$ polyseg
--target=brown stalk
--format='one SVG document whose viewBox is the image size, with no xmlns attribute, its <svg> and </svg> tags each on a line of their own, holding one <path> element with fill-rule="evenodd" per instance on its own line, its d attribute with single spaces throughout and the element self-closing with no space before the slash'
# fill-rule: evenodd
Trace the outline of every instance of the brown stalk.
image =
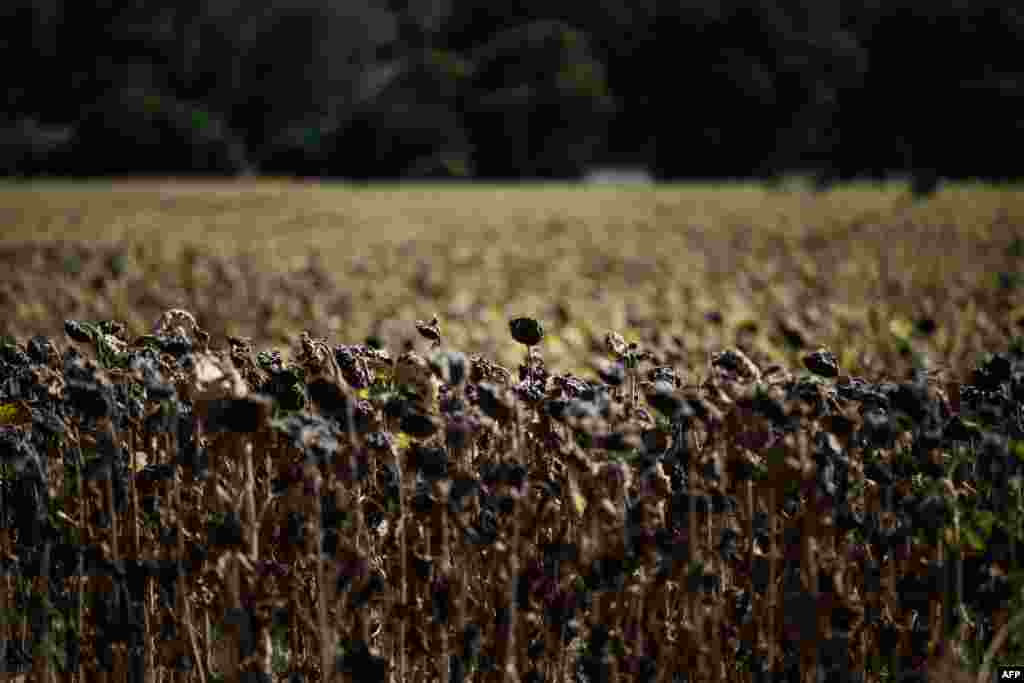
<svg viewBox="0 0 1024 683">
<path fill-rule="evenodd" d="M 777 592 L 775 579 L 776 573 L 777 548 L 776 541 L 776 514 L 776 491 L 773 483 L 767 490 L 768 498 L 769 550 L 769 574 L 768 597 L 768 665 L 773 671 L 775 664 L 776 636 L 775 613 L 777 605 Z"/>
<path fill-rule="evenodd" d="M 265 468 L 266 476 L 263 494 L 264 494 L 264 500 L 270 501 L 272 494 L 272 483 L 274 469 L 273 464 L 272 453 L 279 452 L 278 447 L 279 437 L 276 431 L 271 431 L 269 436 L 265 440 L 263 444 L 265 459 Z"/>
<path fill-rule="evenodd" d="M 88 542 L 88 530 L 86 525 L 87 511 L 87 498 L 82 478 L 82 466 L 84 462 L 84 458 L 81 448 L 81 437 L 79 427 L 75 425 L 72 432 L 74 436 L 73 440 L 77 452 L 76 483 L 78 495 L 78 509 L 77 520 L 82 542 Z M 87 582 L 84 570 L 84 557 L 80 552 L 76 565 L 76 571 L 78 578 L 78 586 L 76 624 L 78 634 L 84 633 L 84 595 Z M 148 616 L 148 611 L 144 610 L 144 645 L 148 670 L 152 672 L 152 652 L 149 639 Z M 86 674 L 80 663 L 77 679 L 84 682 Z M 5 656 L 6 652 L 0 652 Z"/>
<path fill-rule="evenodd" d="M 406 612 L 409 606 L 407 559 L 408 548 L 407 543 L 407 521 L 404 490 L 405 486 L 405 475 L 400 456 L 396 450 L 392 447 L 392 453 L 398 474 L 399 517 L 396 527 L 396 532 L 398 536 L 399 558 L 399 586 L 401 613 L 398 619 L 398 632 L 397 645 L 395 654 L 398 662 L 398 673 L 400 683 L 404 683 L 408 680 L 407 675 L 406 632 Z"/>
<path fill-rule="evenodd" d="M 695 457 L 690 457 L 687 482 L 689 487 L 689 530 L 690 564 L 701 561 L 703 557 L 697 533 L 697 522 L 696 499 L 698 491 L 695 487 L 697 479 L 697 473 L 694 461 Z M 703 633 L 704 628 L 703 621 L 703 611 L 700 599 L 699 591 L 694 592 L 689 589 L 687 572 L 686 589 L 688 593 L 689 618 L 696 633 Z M 698 655 L 698 662 L 703 676 L 704 659 Z"/>
<path fill-rule="evenodd" d="M 933 567 L 942 567 L 941 599 L 937 601 L 930 600 L 931 611 L 930 616 L 931 630 L 929 641 L 940 651 L 945 651 L 945 614 L 949 591 L 948 582 L 948 571 L 944 564 L 944 539 L 941 528 L 931 562 Z"/>
<path fill-rule="evenodd" d="M 8 644 L 11 640 L 11 627 L 4 623 L 0 625 L 0 656 L 3 662 L 7 662 L 7 650 Z M 11 577 L 8 575 L 4 577 L 4 583 L 3 588 L 0 592 L 0 613 L 6 614 L 8 609 L 8 595 L 11 590 Z M 76 676 L 72 680 L 80 678 Z M 6 552 L 7 548 L 2 548 Z M 1 498 L 3 493 L 0 493 Z"/>
<path fill-rule="evenodd" d="M 176 580 L 176 597 L 179 604 L 175 606 L 179 613 L 184 612 L 184 622 L 181 627 L 187 632 L 192 652 L 192 657 L 199 669 L 199 675 L 201 683 L 206 683 L 206 674 L 196 641 L 195 634 L 191 613 L 191 606 L 187 596 L 184 573 L 178 573 Z M 180 468 L 176 468 L 172 490 L 177 538 L 177 553 L 179 562 L 185 562 L 186 557 L 185 548 L 184 530 L 182 521 L 183 509 L 181 501 Z M 167 435 L 169 449 L 172 459 L 176 459 L 177 449 L 177 435 L 173 432 Z M 251 459 L 249 459 L 249 467 L 251 476 Z"/>
<path fill-rule="evenodd" d="M 518 496 L 513 495 L 513 509 L 511 513 L 513 526 L 508 551 L 508 582 L 504 599 L 508 606 L 509 621 L 508 626 L 508 641 L 504 646 L 504 659 L 502 665 L 502 682 L 511 683 L 518 679 L 519 674 L 516 667 L 514 654 L 517 646 L 515 635 L 516 631 L 516 606 L 515 602 L 519 564 L 518 558 L 519 524 L 519 503 Z"/>
<path fill-rule="evenodd" d="M 204 635 L 206 647 L 206 651 L 204 660 L 204 664 L 206 671 L 212 673 L 213 669 L 213 644 L 211 624 L 209 616 L 209 610 L 204 610 L 203 616 L 204 624 Z"/>
<path fill-rule="evenodd" d="M 315 507 L 315 543 L 314 554 L 316 566 L 318 593 L 317 613 L 318 617 L 318 633 L 321 675 L 323 683 L 328 683 L 333 677 L 331 673 L 333 666 L 334 640 L 332 632 L 328 626 L 327 590 L 324 563 L 319 541 L 322 534 L 322 507 L 319 503 L 320 486 L 316 485 L 315 492 L 318 498 Z"/>
<path fill-rule="evenodd" d="M 803 561 L 807 577 L 809 592 L 814 601 L 817 637 L 816 641 L 802 643 L 806 665 L 804 673 L 809 683 L 816 681 L 818 662 L 818 644 L 824 635 L 820 628 L 819 609 L 819 574 L 817 558 L 818 552 L 818 492 L 816 484 L 812 490 L 809 508 L 805 507 L 803 515 L 802 551 L 804 556 Z M 810 458 L 808 452 L 809 447 L 807 435 L 802 433 L 798 444 L 803 468 L 802 474 L 804 482 L 809 482 L 813 485 L 816 466 Z"/>
<path fill-rule="evenodd" d="M 722 644 L 720 625 L 722 621 L 722 616 L 723 602 L 712 595 L 709 595 L 710 606 L 711 656 L 711 665 L 712 675 L 715 679 L 721 677 L 724 663 L 723 659 Z M 724 580 L 720 587 L 724 593 L 725 587 Z"/>
<path fill-rule="evenodd" d="M 134 430 L 129 430 L 127 434 L 128 444 L 128 451 L 129 491 L 131 505 L 132 525 L 132 529 L 135 557 L 141 559 L 141 551 L 139 533 L 138 506 L 138 501 L 136 485 L 136 481 L 135 434 Z"/>
<path fill-rule="evenodd" d="M 433 512 L 434 524 L 434 533 L 439 537 L 439 542 L 435 560 L 438 574 L 443 581 L 450 581 L 451 571 L 449 556 L 447 526 L 447 517 L 448 495 L 450 488 L 450 484 L 446 482 L 437 482 L 434 487 L 437 498 Z M 439 619 L 435 625 L 434 639 L 439 643 L 438 664 L 437 668 L 442 680 L 450 680 L 450 667 L 448 633 L 448 623 L 443 623 Z"/>
<path fill-rule="evenodd" d="M 506 550 L 504 543 L 499 539 L 493 545 L 490 551 L 491 555 L 491 564 L 490 571 L 491 579 L 488 594 L 491 603 L 483 613 L 489 615 L 492 609 L 495 613 L 504 601 L 504 588 L 502 580 L 502 555 Z M 495 643 L 495 661 L 499 664 L 486 680 L 496 683 L 504 683 L 504 673 L 501 667 L 505 660 L 504 649 L 507 643 L 507 638 L 502 637 L 496 620 L 491 620 L 491 624 L 488 624 L 487 631 L 492 637 L 491 643 Z"/>
<path fill-rule="evenodd" d="M 720 675 L 719 670 L 724 663 L 722 649 L 722 635 L 720 627 L 724 616 L 725 602 L 724 598 L 729 587 L 729 565 L 725 558 L 715 551 L 712 545 L 712 556 L 716 573 L 720 578 L 720 587 L 719 598 L 714 600 L 715 604 L 712 610 L 713 648 L 712 653 L 716 676 Z M 724 496 L 729 489 L 729 470 L 724 465 L 721 469 L 721 482 L 717 485 Z M 723 519 L 721 528 L 728 526 L 733 529 L 734 519 Z M 710 448 L 710 443 L 714 435 L 710 432 L 704 446 Z M 711 457 L 716 457 L 713 452 Z"/>
<path fill-rule="evenodd" d="M 107 502 L 107 508 L 111 521 L 110 551 L 112 560 L 116 562 L 119 558 L 117 538 L 118 538 L 118 527 L 115 508 L 112 482 L 113 472 L 109 476 L 104 479 Z M 109 672 L 103 671 L 101 674 L 101 680 L 107 681 Z M 113 425 L 108 425 L 109 429 L 113 430 Z M 115 670 L 117 666 L 116 659 L 115 660 Z M 115 658 L 117 652 L 115 650 Z"/>
<path fill-rule="evenodd" d="M 892 612 L 893 623 L 900 628 L 900 612 L 898 595 L 896 589 L 896 568 L 897 562 L 894 549 L 890 554 L 887 570 L 887 579 L 889 608 Z M 900 631 L 899 645 L 894 650 L 891 663 L 894 678 L 899 681 L 900 667 L 900 655 L 904 650 L 909 631 L 905 629 Z"/>
<path fill-rule="evenodd" d="M 232 683 L 237 683 L 240 679 L 240 638 L 239 627 L 233 623 L 227 630 L 230 635 L 227 641 L 226 646 L 228 653 L 226 679 Z M 241 609 L 240 588 L 240 569 L 237 554 L 229 551 L 226 558 L 225 568 L 228 578 L 228 586 L 230 603 L 233 609 Z"/>
</svg>

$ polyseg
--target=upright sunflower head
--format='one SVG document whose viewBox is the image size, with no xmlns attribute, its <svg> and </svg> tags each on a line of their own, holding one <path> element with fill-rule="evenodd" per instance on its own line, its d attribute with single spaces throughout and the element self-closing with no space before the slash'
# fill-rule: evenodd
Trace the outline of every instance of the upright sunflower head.
<svg viewBox="0 0 1024 683">
<path fill-rule="evenodd" d="M 519 343 L 529 347 L 538 345 L 544 336 L 543 328 L 540 322 L 535 319 L 524 317 L 519 317 L 511 320 L 509 324 L 511 334 L 514 339 Z"/>
<path fill-rule="evenodd" d="M 433 343 L 433 348 L 439 348 L 442 342 L 442 338 L 438 318 L 435 314 L 430 321 L 416 320 L 416 328 L 420 335 Z"/>
</svg>

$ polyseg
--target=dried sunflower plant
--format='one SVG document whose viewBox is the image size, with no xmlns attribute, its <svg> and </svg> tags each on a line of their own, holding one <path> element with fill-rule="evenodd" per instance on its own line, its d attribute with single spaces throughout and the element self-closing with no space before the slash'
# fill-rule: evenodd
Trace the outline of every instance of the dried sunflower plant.
<svg viewBox="0 0 1024 683">
<path fill-rule="evenodd" d="M 232 336 L 221 349 L 185 310 L 172 310 L 145 336 L 129 340 L 123 324 L 67 321 L 65 348 L 44 337 L 0 345 L 0 452 L 2 459 L 3 651 L 7 673 L 37 681 L 351 681 L 360 683 L 566 681 L 669 683 L 677 681 L 853 681 L 963 680 L 965 662 L 974 661 L 981 682 L 1011 644 L 1022 619 L 1016 567 L 1021 529 L 1020 417 L 1024 398 L 1024 352 L 1018 347 L 984 360 L 966 382 L 942 382 L 923 372 L 900 382 L 877 383 L 846 374 L 827 347 L 803 354 L 803 370 L 761 365 L 737 347 L 712 353 L 702 378 L 611 331 L 594 344 L 603 354 L 593 378 L 549 371 L 544 360 L 544 326 L 533 317 L 511 319 L 508 332 L 527 352 L 515 369 L 444 346 L 438 315 L 415 327 L 432 348 L 398 354 L 364 345 L 333 345 L 304 332 L 286 364 L 278 351 L 256 351 L 249 340 Z"/>
</svg>

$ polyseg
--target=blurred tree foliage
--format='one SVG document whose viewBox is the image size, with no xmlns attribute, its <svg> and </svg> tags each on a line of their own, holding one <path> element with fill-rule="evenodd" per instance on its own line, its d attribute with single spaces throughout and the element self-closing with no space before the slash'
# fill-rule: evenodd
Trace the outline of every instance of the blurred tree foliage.
<svg viewBox="0 0 1024 683">
<path fill-rule="evenodd" d="M 1002 179 L 1021 176 L 1020 156 L 1010 152 L 1024 131 L 1024 62 L 1017 56 L 1024 41 L 1024 11 L 1017 4 L 985 0 L 871 0 L 861 3 L 815 0 L 661 2 L 657 0 L 493 3 L 485 0 L 107 0 L 8 0 L 0 5 L 0 49 L 6 84 L 0 118 L 0 170 L 6 174 L 263 173 L 379 178 L 398 177 L 578 177 L 592 162 L 648 164 L 659 177 L 744 177 L 807 170 L 827 180 L 893 172 Z"/>
</svg>

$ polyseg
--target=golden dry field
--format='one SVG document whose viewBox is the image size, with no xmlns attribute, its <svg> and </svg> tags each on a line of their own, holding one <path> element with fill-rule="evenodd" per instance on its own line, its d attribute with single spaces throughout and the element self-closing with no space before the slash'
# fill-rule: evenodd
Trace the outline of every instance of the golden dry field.
<svg viewBox="0 0 1024 683">
<path fill-rule="evenodd" d="M 437 314 L 451 346 L 512 364 L 521 356 L 506 330 L 508 318 L 521 314 L 539 317 L 547 331 L 542 350 L 550 366 L 560 371 L 587 369 L 593 344 L 611 329 L 663 355 L 670 363 L 699 372 L 711 350 L 737 344 L 762 359 L 792 366 L 801 348 L 830 347 L 850 375 L 901 377 L 917 354 L 926 354 L 932 368 L 964 371 L 981 352 L 1002 349 L 1024 320 L 1022 290 L 1014 286 L 1022 262 L 1011 247 L 1024 236 L 1024 196 L 1013 187 L 950 186 L 927 201 L 912 204 L 902 186 L 855 186 L 817 195 L 800 189 L 773 191 L 750 185 L 585 188 L 568 186 L 368 187 L 271 181 L 207 182 L 138 182 L 8 185 L 0 188 L 1 251 L 5 276 L 0 287 L 0 332 L 22 338 L 35 334 L 61 337 L 64 319 L 120 319 L 134 336 L 148 330 L 165 309 L 191 310 L 216 340 L 228 334 L 251 337 L 256 347 L 287 347 L 303 329 L 337 343 L 359 343 L 373 333 L 392 349 L 417 338 L 412 321 Z"/>
</svg>

